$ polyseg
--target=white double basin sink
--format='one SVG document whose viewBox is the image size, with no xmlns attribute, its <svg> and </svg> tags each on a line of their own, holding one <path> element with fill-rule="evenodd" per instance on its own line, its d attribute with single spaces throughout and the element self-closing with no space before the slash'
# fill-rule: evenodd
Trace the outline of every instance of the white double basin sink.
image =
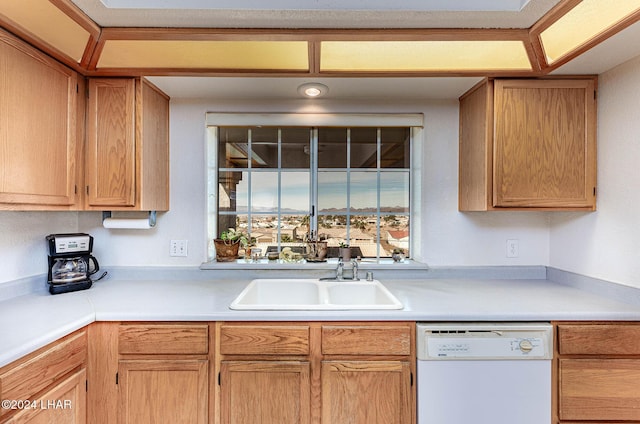
<svg viewBox="0 0 640 424">
<path fill-rule="evenodd" d="M 403 305 L 384 285 L 377 280 L 370 281 L 303 279 L 254 279 L 248 285 L 231 304 L 230 308 L 236 310 L 349 310 L 353 309 L 362 310 L 375 310 L 402 309 Z"/>
</svg>

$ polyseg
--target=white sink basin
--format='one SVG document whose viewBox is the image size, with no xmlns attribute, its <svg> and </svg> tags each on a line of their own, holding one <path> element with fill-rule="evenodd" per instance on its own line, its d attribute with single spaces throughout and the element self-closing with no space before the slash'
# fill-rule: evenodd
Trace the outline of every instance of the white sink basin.
<svg viewBox="0 0 640 424">
<path fill-rule="evenodd" d="M 323 281 L 316 279 L 256 279 L 251 282 L 230 305 L 230 309 L 241 310 L 334 310 L 367 309 L 375 310 L 386 309 L 403 309 L 402 303 L 386 289 L 383 284 L 376 280 L 372 281 Z"/>
</svg>

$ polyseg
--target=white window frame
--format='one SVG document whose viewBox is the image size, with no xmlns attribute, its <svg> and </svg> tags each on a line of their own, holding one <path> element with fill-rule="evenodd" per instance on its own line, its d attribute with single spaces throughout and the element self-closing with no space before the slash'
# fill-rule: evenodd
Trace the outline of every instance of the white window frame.
<svg viewBox="0 0 640 424">
<path fill-rule="evenodd" d="M 412 260 L 420 262 L 422 258 L 419 241 L 422 230 L 423 213 L 421 209 L 422 201 L 422 160 L 424 140 L 424 114 L 354 114 L 280 113 L 227 113 L 207 112 L 205 121 L 207 128 L 206 175 L 208 191 L 207 202 L 207 228 L 208 248 L 207 261 L 215 261 L 215 254 L 212 240 L 217 237 L 218 229 L 216 224 L 218 195 L 218 181 L 217 176 L 218 160 L 217 155 L 218 149 L 217 128 L 225 126 L 266 126 L 289 127 L 293 126 L 312 127 L 321 127 L 325 126 L 342 127 L 410 127 L 412 140 L 411 147 L 410 182 L 410 248 Z"/>
</svg>

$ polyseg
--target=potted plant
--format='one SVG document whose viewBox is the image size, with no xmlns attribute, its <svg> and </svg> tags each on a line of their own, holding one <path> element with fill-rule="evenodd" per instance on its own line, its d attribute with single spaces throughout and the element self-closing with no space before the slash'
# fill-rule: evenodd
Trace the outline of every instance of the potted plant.
<svg viewBox="0 0 640 424">
<path fill-rule="evenodd" d="M 221 262 L 231 262 L 237 260 L 240 245 L 246 246 L 250 240 L 242 230 L 237 230 L 233 228 L 229 228 L 222 232 L 219 238 L 214 239 L 214 243 L 216 251 L 216 261 Z"/>
<path fill-rule="evenodd" d="M 347 262 L 351 260 L 351 249 L 348 243 L 344 242 L 340 242 L 339 245 L 339 256 L 344 260 L 342 261 Z"/>
</svg>

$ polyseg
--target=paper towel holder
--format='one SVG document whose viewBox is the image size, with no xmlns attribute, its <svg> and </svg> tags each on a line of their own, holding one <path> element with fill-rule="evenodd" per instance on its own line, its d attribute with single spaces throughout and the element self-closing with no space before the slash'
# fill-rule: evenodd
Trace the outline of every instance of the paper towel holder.
<svg viewBox="0 0 640 424">
<path fill-rule="evenodd" d="M 155 227 L 156 223 L 156 211 L 149 211 L 149 218 L 148 216 L 149 221 L 149 225 L 151 228 Z M 112 216 L 112 212 L 110 211 L 103 211 L 102 214 L 102 218 L 103 224 L 105 219 L 113 217 Z"/>
</svg>

